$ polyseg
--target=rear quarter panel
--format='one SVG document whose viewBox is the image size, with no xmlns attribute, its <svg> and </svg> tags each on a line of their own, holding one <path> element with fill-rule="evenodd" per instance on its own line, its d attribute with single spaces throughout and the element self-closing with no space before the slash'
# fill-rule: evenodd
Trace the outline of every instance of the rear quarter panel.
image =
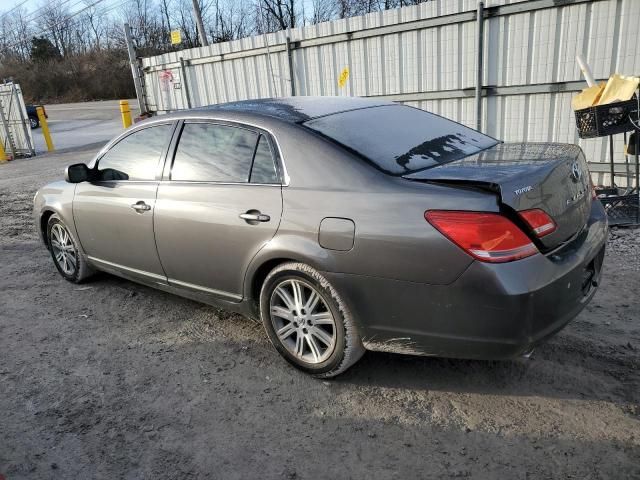
<svg viewBox="0 0 640 480">
<path fill-rule="evenodd" d="M 450 209 L 498 211 L 497 196 L 474 190 L 452 188 L 411 181 L 386 175 L 356 156 L 328 141 L 299 127 L 290 127 L 276 133 L 290 181 L 283 189 L 283 215 L 277 234 L 257 255 L 250 269 L 249 275 L 261 264 L 273 258 L 289 258 L 307 263 L 321 271 L 373 276 L 431 284 L 450 284 L 472 263 L 472 258 L 446 239 L 424 219 L 424 212 L 429 209 Z M 347 251 L 330 250 L 319 245 L 319 225 L 325 217 L 348 218 L 356 224 L 353 248 Z"/>
</svg>

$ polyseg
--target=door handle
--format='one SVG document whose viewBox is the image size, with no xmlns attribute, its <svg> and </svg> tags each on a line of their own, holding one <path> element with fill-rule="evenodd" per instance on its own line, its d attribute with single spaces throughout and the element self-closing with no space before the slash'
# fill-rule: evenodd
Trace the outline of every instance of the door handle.
<svg viewBox="0 0 640 480">
<path fill-rule="evenodd" d="M 256 210 L 249 210 L 248 212 L 239 214 L 239 217 L 245 221 L 250 224 L 257 224 L 257 222 L 266 222 L 270 221 L 270 215 L 263 214 Z"/>
<path fill-rule="evenodd" d="M 135 210 L 139 213 L 140 213 L 151 210 L 151 206 L 147 204 L 143 201 L 140 201 L 136 203 L 131 205 L 131 208 Z"/>
</svg>

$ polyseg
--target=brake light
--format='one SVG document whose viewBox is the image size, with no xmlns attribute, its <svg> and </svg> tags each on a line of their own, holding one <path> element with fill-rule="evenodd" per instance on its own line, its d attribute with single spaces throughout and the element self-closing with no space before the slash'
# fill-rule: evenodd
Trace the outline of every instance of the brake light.
<svg viewBox="0 0 640 480">
<path fill-rule="evenodd" d="M 484 212 L 448 211 L 431 210 L 424 213 L 426 220 L 446 237 L 476 259 L 486 262 L 499 263 L 512 261 L 533 255 L 539 251 L 525 233 L 507 218 L 499 214 Z"/>
<path fill-rule="evenodd" d="M 519 214 L 530 227 L 538 238 L 541 238 L 553 232 L 557 229 L 557 225 L 551 217 L 547 213 L 540 209 L 533 209 L 529 210 L 519 212 Z"/>
</svg>

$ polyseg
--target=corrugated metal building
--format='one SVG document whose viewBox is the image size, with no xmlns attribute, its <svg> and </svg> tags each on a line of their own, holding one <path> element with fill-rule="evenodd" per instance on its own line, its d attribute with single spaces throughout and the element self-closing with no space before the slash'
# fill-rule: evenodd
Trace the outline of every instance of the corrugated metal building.
<svg viewBox="0 0 640 480">
<path fill-rule="evenodd" d="M 478 61 L 477 0 L 434 0 L 419 5 L 340 20 L 205 47 L 186 50 L 143 59 L 145 98 L 149 110 L 161 113 L 172 110 L 252 98 L 291 95 L 350 95 L 383 97 L 416 106 L 476 127 L 474 91 Z M 579 143 L 585 151 L 593 172 L 608 172 L 608 143 L 603 139 L 580 140 L 577 135 L 570 98 L 585 85 L 574 56 L 583 52 L 597 79 L 607 79 L 611 73 L 640 74 L 640 0 L 540 0 L 520 1 L 488 0 L 484 11 L 482 131 L 505 141 L 550 141 Z M 622 140 L 615 142 L 616 161 L 624 162 Z M 607 174 L 598 174 L 595 179 L 602 183 L 608 182 Z M 338 82 L 346 67 L 349 72 L 345 82 Z"/>
</svg>

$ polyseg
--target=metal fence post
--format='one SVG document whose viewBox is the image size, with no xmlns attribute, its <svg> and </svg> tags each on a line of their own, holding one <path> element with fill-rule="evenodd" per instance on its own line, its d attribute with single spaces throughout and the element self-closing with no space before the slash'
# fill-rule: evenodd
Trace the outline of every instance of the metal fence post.
<svg viewBox="0 0 640 480">
<path fill-rule="evenodd" d="M 186 63 L 183 57 L 180 57 L 180 71 L 182 79 L 182 83 L 185 93 L 187 105 L 187 108 L 190 109 L 192 108 L 192 104 L 186 74 Z"/>
<path fill-rule="evenodd" d="M 12 133 L 5 114 L 4 109 L 4 105 L 0 101 L 0 120 L 1 120 L 5 135 L 5 139 L 8 143 L 11 150 L 12 159 L 16 159 L 16 147 L 14 142 L 12 138 Z"/>
<path fill-rule="evenodd" d="M 295 87 L 294 71 L 293 62 L 293 53 L 291 45 L 290 37 L 286 36 L 286 49 L 288 61 L 289 74 L 290 78 L 290 96 L 296 96 Z"/>
<path fill-rule="evenodd" d="M 129 59 L 133 77 L 135 90 L 141 114 L 146 112 L 146 108 L 143 90 L 138 65 L 138 61 L 136 55 L 132 36 L 131 29 L 128 23 L 124 23 L 124 29 L 128 52 Z"/>
<path fill-rule="evenodd" d="M 476 128 L 478 131 L 482 131 L 482 99 L 483 77 L 483 66 L 484 44 L 484 4 L 481 0 L 477 6 L 476 20 L 477 22 L 477 44 L 478 48 L 477 57 L 476 84 L 475 88 Z"/>
</svg>

